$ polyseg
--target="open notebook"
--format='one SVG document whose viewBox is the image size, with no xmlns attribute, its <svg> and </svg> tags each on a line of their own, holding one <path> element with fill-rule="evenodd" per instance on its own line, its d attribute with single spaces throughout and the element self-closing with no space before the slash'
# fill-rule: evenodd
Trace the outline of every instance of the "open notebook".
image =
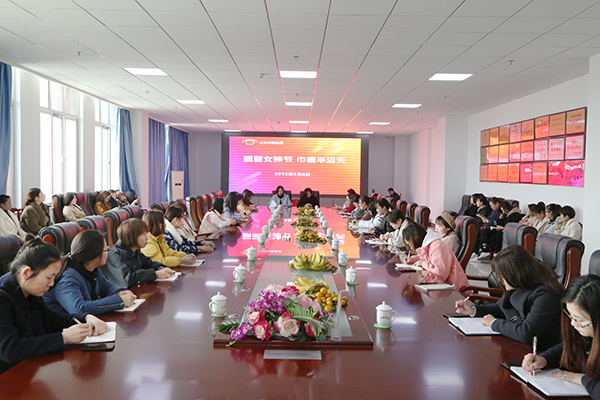
<svg viewBox="0 0 600 400">
<path fill-rule="evenodd" d="M 415 289 L 416 288 L 423 291 L 425 291 L 448 290 L 454 290 L 456 285 L 452 285 L 443 283 L 422 283 L 420 284 L 415 285 Z"/>
<path fill-rule="evenodd" d="M 541 392 L 547 396 L 589 396 L 587 390 L 583 387 L 570 382 L 560 380 L 551 376 L 553 371 L 559 371 L 559 369 L 544 370 L 536 371 L 536 376 L 528 375 L 522 367 L 517 367 L 513 366 L 510 369 L 515 375 L 525 382 L 530 384 Z"/>
<path fill-rule="evenodd" d="M 500 333 L 494 331 L 489 327 L 483 325 L 483 318 L 475 317 L 476 318 L 449 317 L 448 322 L 454 326 L 460 331 L 464 334 L 468 336 L 483 335 L 500 335 Z"/>
<path fill-rule="evenodd" d="M 81 342 L 81 344 L 92 344 L 97 343 L 116 342 L 116 334 L 117 326 L 116 322 L 106 322 L 109 327 L 109 331 L 101 335 L 97 336 L 90 336 Z"/>
<path fill-rule="evenodd" d="M 120 310 L 115 310 L 116 312 L 127 313 L 134 312 L 139 306 L 145 302 L 145 299 L 136 299 L 131 306 L 124 308 Z"/>
<path fill-rule="evenodd" d="M 398 263 L 395 264 L 395 269 L 399 271 L 422 271 L 423 269 L 422 267 L 414 265 Z"/>
<path fill-rule="evenodd" d="M 173 282 L 183 273 L 179 272 L 174 272 L 176 273 L 172 275 L 168 278 L 160 279 L 156 279 L 156 282 Z"/>
</svg>

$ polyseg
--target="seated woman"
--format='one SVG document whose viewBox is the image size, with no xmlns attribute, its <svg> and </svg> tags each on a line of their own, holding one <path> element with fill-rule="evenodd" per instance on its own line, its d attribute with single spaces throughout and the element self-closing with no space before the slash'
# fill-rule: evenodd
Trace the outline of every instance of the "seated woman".
<svg viewBox="0 0 600 400">
<path fill-rule="evenodd" d="M 319 206 L 319 203 L 317 199 L 313 194 L 311 188 L 306 188 L 302 193 L 302 195 L 297 205 L 299 207 L 310 206 L 312 207 Z"/>
<path fill-rule="evenodd" d="M 257 206 L 252 203 L 252 199 L 254 198 L 254 194 L 250 189 L 245 189 L 242 193 L 237 205 L 237 210 L 242 213 L 248 213 L 257 212 L 258 210 Z"/>
<path fill-rule="evenodd" d="M 561 309 L 560 301 L 563 290 L 559 284 L 556 273 L 529 253 L 522 247 L 518 245 L 511 245 L 498 252 L 492 261 L 492 269 L 501 285 L 507 290 L 496 303 L 483 305 L 473 305 L 462 300 L 456 301 L 456 308 L 457 312 L 467 315 L 483 317 L 483 324 L 503 335 L 527 344 L 532 343 L 534 337 L 538 337 L 538 347 L 542 350 L 548 349 L 560 342 Z"/>
<path fill-rule="evenodd" d="M 165 214 L 165 240 L 168 246 L 175 251 L 189 253 L 205 252 L 212 251 L 212 247 L 210 246 L 197 245 L 194 240 L 192 242 L 178 232 L 184 226 L 185 214 L 183 210 L 177 206 L 171 205 Z"/>
<path fill-rule="evenodd" d="M 45 198 L 45 194 L 38 188 L 31 188 L 27 193 L 27 199 L 25 203 L 25 207 L 21 215 L 20 225 L 24 232 L 29 233 L 36 236 L 42 228 L 48 226 L 52 225 L 49 213 L 49 208 L 44 204 Z"/>
<path fill-rule="evenodd" d="M 149 232 L 147 224 L 141 220 L 136 218 L 130 218 L 122 223 L 117 230 L 118 240 L 116 244 L 110 249 L 107 261 L 105 265 L 99 267 L 100 271 L 114 286 L 122 288 L 130 288 L 136 285 L 141 285 L 156 280 L 157 278 L 164 279 L 172 275 L 174 271 L 158 262 L 154 262 L 148 257 L 141 253 L 141 248 L 145 248 L 148 242 Z"/>
<path fill-rule="evenodd" d="M 560 220 L 557 224 L 555 230 L 555 234 L 566 236 L 570 237 L 577 240 L 582 240 L 582 228 L 578 221 L 574 219 L 576 214 L 574 209 L 569 206 L 565 206 L 560 208 Z"/>
<path fill-rule="evenodd" d="M 523 217 L 519 208 L 514 206 L 510 203 L 505 200 L 500 203 L 500 209 L 502 213 L 498 222 L 497 230 L 502 230 L 505 225 L 509 223 L 517 223 L 521 221 Z"/>
<path fill-rule="evenodd" d="M 234 219 L 238 223 L 245 222 L 249 220 L 250 211 L 238 212 L 237 205 L 240 198 L 240 194 L 234 191 L 229 193 L 228 193 L 224 200 L 225 206 L 223 212 L 224 217 L 230 219 Z"/>
<path fill-rule="evenodd" d="M 527 212 L 525 216 L 520 223 L 526 225 L 534 227 L 538 232 L 544 232 L 548 221 L 545 214 L 545 205 L 542 201 L 537 204 L 529 204 Z"/>
<path fill-rule="evenodd" d="M 54 279 L 61 271 L 60 255 L 56 247 L 35 238 L 24 245 L 11 265 L 10 271 L 0 278 L 0 374 L 4 372 L 19 362 L 29 357 L 55 352 L 62 351 L 66 345 L 81 343 L 86 337 L 99 335 L 108 331 L 108 326 L 101 320 L 90 314 L 59 314 L 47 308 L 41 298 L 54 283 Z"/>
<path fill-rule="evenodd" d="M 555 234 L 555 230 L 557 226 L 560 221 L 560 212 L 561 206 L 555 203 L 551 203 L 546 206 L 545 211 L 545 215 L 548 220 L 547 224 L 543 233 Z"/>
<path fill-rule="evenodd" d="M 344 213 L 351 213 L 355 209 L 355 205 L 353 201 L 354 197 L 358 194 L 351 189 L 349 189 L 345 202 L 343 206 L 338 206 L 336 207 L 338 211 L 340 211 Z"/>
<path fill-rule="evenodd" d="M 94 207 L 94 212 L 98 215 L 102 215 L 113 208 L 110 202 L 112 197 L 110 191 L 103 191 L 96 197 L 96 201 Z"/>
<path fill-rule="evenodd" d="M 62 211 L 66 222 L 75 222 L 87 216 L 82 209 L 77 203 L 77 199 L 74 193 L 69 192 L 65 194 L 63 201 L 64 201 L 64 206 Z"/>
<path fill-rule="evenodd" d="M 377 200 L 369 202 L 362 219 L 358 221 L 358 227 L 365 229 L 371 229 L 374 231 L 377 218 L 378 215 L 377 210 Z"/>
<path fill-rule="evenodd" d="M 177 207 L 183 212 L 182 225 L 180 228 L 176 228 L 177 233 L 188 240 L 192 242 L 197 246 L 201 246 L 200 251 L 206 252 L 211 251 L 215 249 L 215 245 L 212 241 L 204 240 L 206 241 L 199 240 L 196 234 L 192 228 L 189 219 L 187 212 L 187 207 L 182 202 L 178 201 L 172 201 L 168 207 Z"/>
<path fill-rule="evenodd" d="M 130 205 L 136 205 L 141 207 L 140 200 L 137 196 L 135 191 L 130 189 L 125 194 L 125 196 L 127 200 Z"/>
<path fill-rule="evenodd" d="M 435 220 L 435 229 L 437 233 L 441 235 L 441 239 L 451 250 L 455 255 L 460 246 L 460 243 L 457 236 L 455 231 L 456 225 L 454 218 L 450 214 L 446 212 L 442 212 Z"/>
<path fill-rule="evenodd" d="M 365 198 L 366 203 L 362 207 L 361 204 L 361 196 L 357 195 L 355 195 L 352 200 L 353 203 L 355 207 L 350 216 L 350 220 L 358 220 L 362 219 L 363 216 L 367 207 L 369 200 L 368 196 L 364 196 Z"/>
<path fill-rule="evenodd" d="M 468 286 L 468 281 L 464 271 L 458 260 L 452 251 L 442 240 L 438 233 L 431 231 L 427 231 L 412 220 L 403 231 L 403 238 L 407 248 L 417 252 L 420 265 L 423 269 L 422 273 L 424 282 L 437 283 L 444 283 L 455 285 L 458 290 L 464 286 Z M 408 263 L 413 263 L 416 259 L 412 258 Z M 467 291 L 464 295 L 470 295 Z"/>
<path fill-rule="evenodd" d="M 381 235 L 380 238 L 386 241 L 391 245 L 400 248 L 404 248 L 405 246 L 403 239 L 402 233 L 404 229 L 408 226 L 409 220 L 400 209 L 395 209 L 386 215 L 387 222 L 389 223 L 393 230 L 392 232 L 387 232 Z"/>
<path fill-rule="evenodd" d="M 165 229 L 165 222 L 163 212 L 158 210 L 150 210 L 144 213 L 142 220 L 147 224 L 150 234 L 147 245 L 141 249 L 142 253 L 156 262 L 158 262 L 168 267 L 176 267 L 181 264 L 186 265 L 193 265 L 196 259 L 195 254 L 189 254 L 171 249 L 166 242 L 164 237 Z"/>
<path fill-rule="evenodd" d="M 473 199 L 474 203 L 477 208 L 475 215 L 475 217 L 481 220 L 488 217 L 492 211 L 487 199 L 483 194 L 479 193 L 473 195 Z"/>
<path fill-rule="evenodd" d="M 292 203 L 289 196 L 285 194 L 284 187 L 280 185 L 276 189 L 276 193 L 273 195 L 268 204 L 269 207 L 275 207 L 279 205 L 282 205 L 286 207 L 291 207 Z"/>
<path fill-rule="evenodd" d="M 22 241 L 26 239 L 27 234 L 21 227 L 17 217 L 14 213 L 10 211 L 12 208 L 12 202 L 10 196 L 6 195 L 0 195 L 0 235 L 15 235 L 19 237 Z"/>
<path fill-rule="evenodd" d="M 374 233 L 377 238 L 384 234 L 390 232 L 395 231 L 388 221 L 387 216 L 390 211 L 390 205 L 386 198 L 382 197 L 376 201 L 376 205 L 377 215 L 375 218 L 374 227 Z"/>
<path fill-rule="evenodd" d="M 222 228 L 229 226 L 236 225 L 235 219 L 228 219 L 224 217 L 223 212 L 224 202 L 223 198 L 217 197 L 213 202 L 212 208 L 204 217 L 201 224 L 199 232 L 201 234 L 208 234 L 213 233 L 217 231 Z"/>
<path fill-rule="evenodd" d="M 552 376 L 558 379 L 571 382 L 585 387 L 591 397 L 596 400 L 600 399 L 600 347 L 598 341 L 600 337 L 600 277 L 593 275 L 586 275 L 575 279 L 566 291 L 563 301 L 566 305 L 565 313 L 562 320 L 562 342 L 536 356 L 530 353 L 525 356 L 522 363 L 523 369 L 530 375 L 536 370 L 547 368 L 559 368 L 563 371 L 552 372 Z"/>
<path fill-rule="evenodd" d="M 87 313 L 98 315 L 131 306 L 136 297 L 131 291 L 115 286 L 103 276 L 98 267 L 106 264 L 109 250 L 101 233 L 96 230 L 86 230 L 77 234 L 72 243 L 70 255 L 64 261 L 64 271 L 55 282 L 55 286 L 46 293 L 43 298 L 48 307 L 59 313 Z"/>
<path fill-rule="evenodd" d="M 501 249 L 495 245 L 499 244 L 496 239 L 497 233 L 496 228 L 499 224 L 501 215 L 500 204 L 500 198 L 492 197 L 489 202 L 489 206 L 492 210 L 487 217 L 482 215 L 479 216 L 482 222 L 479 228 L 478 237 L 478 243 L 477 248 L 480 254 L 480 259 L 490 256 Z"/>
</svg>

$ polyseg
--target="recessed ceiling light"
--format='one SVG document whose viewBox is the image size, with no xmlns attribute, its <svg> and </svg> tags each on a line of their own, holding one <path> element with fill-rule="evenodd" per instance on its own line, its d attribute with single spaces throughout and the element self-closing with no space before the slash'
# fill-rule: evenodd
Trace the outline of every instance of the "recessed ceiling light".
<svg viewBox="0 0 600 400">
<path fill-rule="evenodd" d="M 224 130 L 224 132 L 231 133 L 241 132 L 241 130 Z"/>
<path fill-rule="evenodd" d="M 432 76 L 429 80 L 440 81 L 462 81 L 472 76 L 472 74 L 468 74 L 448 73 L 437 73 Z"/>
<path fill-rule="evenodd" d="M 355 132 L 358 134 L 373 134 L 373 132 Z"/>
<path fill-rule="evenodd" d="M 156 68 L 124 68 L 126 71 L 134 75 L 139 76 L 168 76 L 165 72 L 160 69 Z"/>
<path fill-rule="evenodd" d="M 307 124 L 310 122 L 308 121 L 289 121 L 291 125 L 292 124 Z"/>
<path fill-rule="evenodd" d="M 317 75 L 317 71 L 280 71 L 280 77 L 283 78 L 289 78 L 308 79 L 315 79 Z"/>
<path fill-rule="evenodd" d="M 307 131 L 291 131 L 291 133 L 307 133 Z"/>
<path fill-rule="evenodd" d="M 214 123 L 228 123 L 229 121 L 225 119 L 208 119 L 209 122 Z"/>
<path fill-rule="evenodd" d="M 379 125 L 383 126 L 388 125 L 391 123 L 389 122 L 372 122 L 368 124 L 371 125 Z"/>
<path fill-rule="evenodd" d="M 421 106 L 421 104 L 408 104 L 398 103 L 393 105 L 393 108 L 417 108 Z"/>
<path fill-rule="evenodd" d="M 308 107 L 312 106 L 312 102 L 286 102 L 286 105 L 289 106 L 307 107 Z"/>
<path fill-rule="evenodd" d="M 172 123 L 167 125 L 174 126 L 191 126 L 189 127 L 194 126 L 195 126 L 198 124 L 192 123 Z"/>
<path fill-rule="evenodd" d="M 205 103 L 204 101 L 200 100 L 177 100 L 180 104 L 191 105 L 204 105 Z"/>
</svg>

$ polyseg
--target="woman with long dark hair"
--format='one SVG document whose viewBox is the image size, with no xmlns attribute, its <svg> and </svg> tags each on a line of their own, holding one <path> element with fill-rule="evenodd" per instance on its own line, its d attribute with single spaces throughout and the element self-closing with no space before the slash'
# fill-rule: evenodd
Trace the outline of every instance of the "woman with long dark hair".
<svg viewBox="0 0 600 400">
<path fill-rule="evenodd" d="M 559 368 L 563 371 L 553 372 L 553 377 L 584 386 L 593 399 L 600 400 L 600 277 L 595 275 L 586 275 L 578 278 L 567 288 L 563 301 L 565 305 L 564 314 L 562 320 L 562 338 L 563 342 L 536 356 L 530 353 L 525 356 L 522 365 L 526 372 L 531 374 L 536 370 L 544 368 Z"/>
<path fill-rule="evenodd" d="M 216 197 L 213 202 L 212 208 L 204 217 L 201 224 L 199 232 L 201 234 L 208 234 L 213 233 L 217 231 L 222 228 L 233 225 L 236 225 L 236 219 L 228 219 L 223 215 L 224 203 L 224 198 Z"/>
<path fill-rule="evenodd" d="M 25 207 L 21 215 L 20 224 L 21 228 L 26 232 L 36 236 L 43 227 L 52 225 L 49 213 L 49 208 L 44 204 L 45 198 L 45 194 L 38 188 L 31 188 L 27 193 L 27 199 L 25 203 Z"/>
<path fill-rule="evenodd" d="M 534 257 L 519 245 L 511 245 L 498 252 L 492 261 L 492 269 L 495 274 L 496 278 L 506 291 L 496 303 L 483 305 L 474 305 L 461 300 L 456 302 L 456 310 L 463 314 L 483 317 L 483 324 L 490 327 L 495 331 L 524 343 L 532 343 L 534 337 L 538 337 L 538 346 L 542 351 L 556 345 L 560 340 L 561 307 L 560 300 L 563 291 L 558 282 L 558 278 L 555 272 L 546 265 Z"/>
</svg>

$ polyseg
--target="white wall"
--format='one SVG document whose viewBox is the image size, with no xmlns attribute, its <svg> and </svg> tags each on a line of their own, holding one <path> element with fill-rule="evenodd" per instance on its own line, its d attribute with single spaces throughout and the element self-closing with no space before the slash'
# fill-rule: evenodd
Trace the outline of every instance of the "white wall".
<svg viewBox="0 0 600 400">
<path fill-rule="evenodd" d="M 409 136 L 396 136 L 395 138 L 394 144 L 393 175 L 394 179 L 392 187 L 394 188 L 396 192 L 400 194 L 402 199 L 404 199 L 408 193 L 408 168 L 409 162 L 408 158 L 409 150 Z"/>
<path fill-rule="evenodd" d="M 369 156 L 368 187 L 368 196 L 373 189 L 380 194 L 387 195 L 387 188 L 394 186 L 394 169 L 395 147 L 395 137 L 372 135 L 369 138 Z M 400 188 L 393 188 L 398 192 L 400 193 Z M 359 193 L 360 188 L 353 188 Z"/>
<path fill-rule="evenodd" d="M 190 133 L 188 139 L 188 153 L 190 176 L 190 194 L 195 195 L 212 192 L 221 189 L 226 193 L 227 188 L 221 188 L 221 134 L 218 132 L 210 132 L 208 133 Z"/>
</svg>

